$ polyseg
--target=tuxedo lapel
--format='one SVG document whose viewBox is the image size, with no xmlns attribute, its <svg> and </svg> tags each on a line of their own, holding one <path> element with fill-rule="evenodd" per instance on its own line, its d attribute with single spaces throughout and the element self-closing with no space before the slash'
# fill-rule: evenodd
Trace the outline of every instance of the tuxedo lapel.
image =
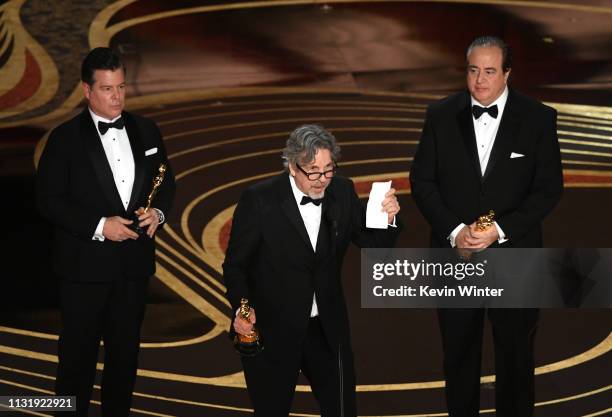
<svg viewBox="0 0 612 417">
<path fill-rule="evenodd" d="M 80 127 L 82 139 L 95 172 L 102 191 L 115 213 L 123 213 L 125 210 L 115 183 L 112 171 L 98 133 L 87 107 L 81 114 Z"/>
<path fill-rule="evenodd" d="M 292 191 L 288 176 L 285 178 L 280 178 L 281 186 L 281 197 L 282 195 L 281 206 L 282 210 L 298 233 L 302 238 L 311 253 L 313 253 L 312 245 L 309 238 L 307 231 L 300 213 Z"/>
<path fill-rule="evenodd" d="M 131 149 L 134 161 L 134 181 L 130 200 L 127 211 L 129 213 L 134 212 L 137 208 L 139 196 L 140 196 L 144 185 L 145 175 L 144 147 L 140 136 L 141 132 L 139 131 L 135 122 L 129 113 L 123 112 L 123 117 L 125 122 L 125 126 Z"/>
<path fill-rule="evenodd" d="M 339 207 L 334 195 L 332 184 L 326 189 L 323 202 L 322 211 L 321 225 L 317 241 L 317 247 L 316 254 L 319 256 L 329 253 L 335 256 L 336 248 L 336 242 L 338 231 L 339 211 Z M 326 247 L 323 246 L 325 243 Z"/>
<path fill-rule="evenodd" d="M 317 259 L 319 259 L 329 255 L 330 251 L 330 232 L 331 227 L 328 222 L 324 215 L 322 214 L 317 240 L 316 247 L 315 255 Z"/>
<path fill-rule="evenodd" d="M 457 115 L 457 121 L 468 157 L 471 163 L 470 164 L 478 178 L 482 177 L 476 142 L 476 138 L 474 128 L 470 106 L 470 102 L 469 95 L 467 95 L 464 107 L 462 107 Z"/>
<path fill-rule="evenodd" d="M 520 111 L 515 102 L 512 91 L 510 89 L 506 105 L 503 112 L 498 131 L 496 135 L 490 157 L 484 174 L 482 180 L 484 182 L 496 165 L 501 159 L 510 155 L 511 148 L 521 123 Z"/>
</svg>

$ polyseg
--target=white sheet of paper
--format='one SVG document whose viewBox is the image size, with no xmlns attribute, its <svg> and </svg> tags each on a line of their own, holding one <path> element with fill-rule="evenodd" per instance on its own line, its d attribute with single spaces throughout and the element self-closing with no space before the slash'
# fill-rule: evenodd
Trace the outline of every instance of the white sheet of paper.
<svg viewBox="0 0 612 417">
<path fill-rule="evenodd" d="M 392 181 L 385 182 L 373 182 L 367 205 L 366 218 L 366 228 L 387 229 L 388 227 L 388 214 L 382 210 L 382 202 L 385 198 L 385 194 L 390 190 Z"/>
</svg>

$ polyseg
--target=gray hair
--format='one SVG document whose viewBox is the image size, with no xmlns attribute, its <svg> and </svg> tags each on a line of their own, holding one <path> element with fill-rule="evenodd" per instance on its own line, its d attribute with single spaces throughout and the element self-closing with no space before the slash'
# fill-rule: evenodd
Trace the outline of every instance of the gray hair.
<svg viewBox="0 0 612 417">
<path fill-rule="evenodd" d="M 309 163 L 314 160 L 316 152 L 320 149 L 326 149 L 330 151 L 333 162 L 337 162 L 340 157 L 340 148 L 334 136 L 320 125 L 310 124 L 306 124 L 295 129 L 290 135 L 283 150 L 282 156 L 285 169 L 288 169 L 289 164 Z"/>
<path fill-rule="evenodd" d="M 478 47 L 496 47 L 500 49 L 502 53 L 502 68 L 504 73 L 509 71 L 512 66 L 512 54 L 510 49 L 506 42 L 500 38 L 493 36 L 482 36 L 473 40 L 466 50 L 466 61 L 468 60 L 469 56 L 473 50 Z"/>
</svg>

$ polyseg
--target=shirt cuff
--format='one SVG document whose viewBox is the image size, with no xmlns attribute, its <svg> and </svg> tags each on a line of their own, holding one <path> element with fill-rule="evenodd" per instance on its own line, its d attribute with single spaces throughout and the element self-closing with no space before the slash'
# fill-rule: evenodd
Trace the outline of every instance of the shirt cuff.
<svg viewBox="0 0 612 417">
<path fill-rule="evenodd" d="M 105 238 L 103 234 L 103 229 L 107 218 L 106 217 L 102 217 L 99 222 L 97 227 L 92 238 L 92 240 L 101 241 L 102 243 L 105 239 Z"/>
<path fill-rule="evenodd" d="M 452 247 L 454 248 L 456 245 L 455 241 L 456 237 L 458 234 L 462 229 L 462 228 L 466 226 L 464 223 L 461 223 L 454 229 L 448 237 L 447 239 L 448 239 Z"/>
<path fill-rule="evenodd" d="M 158 213 L 159 217 L 159 224 L 160 224 L 164 223 L 165 219 L 164 213 L 159 209 L 155 208 L 154 209 Z"/>
<path fill-rule="evenodd" d="M 502 244 L 508 241 L 504 232 L 498 224 L 497 222 L 494 222 L 494 224 L 497 230 L 499 236 L 498 241 L 499 244 Z"/>
</svg>

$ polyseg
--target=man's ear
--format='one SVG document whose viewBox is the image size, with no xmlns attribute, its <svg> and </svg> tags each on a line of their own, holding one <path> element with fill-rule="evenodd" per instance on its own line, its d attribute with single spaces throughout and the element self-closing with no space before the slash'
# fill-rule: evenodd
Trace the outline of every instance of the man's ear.
<svg viewBox="0 0 612 417">
<path fill-rule="evenodd" d="M 289 162 L 288 167 L 289 171 L 291 176 L 295 177 L 296 176 L 296 172 L 294 167 Z"/>
<path fill-rule="evenodd" d="M 83 92 L 83 93 L 87 100 L 90 100 L 91 86 L 85 82 L 82 82 Z"/>
<path fill-rule="evenodd" d="M 511 72 L 511 69 L 509 69 L 505 72 L 504 76 L 506 84 L 507 83 Z"/>
</svg>

